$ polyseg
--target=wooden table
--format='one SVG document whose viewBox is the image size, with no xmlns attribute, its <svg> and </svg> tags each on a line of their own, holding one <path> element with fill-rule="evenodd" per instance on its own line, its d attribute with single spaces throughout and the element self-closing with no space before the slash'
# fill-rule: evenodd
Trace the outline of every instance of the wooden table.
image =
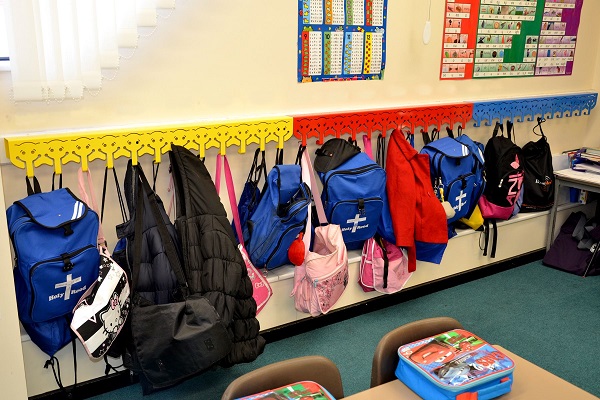
<svg viewBox="0 0 600 400">
<path fill-rule="evenodd" d="M 497 349 L 510 357 L 515 362 L 514 379 L 511 392 L 500 397 L 497 399 L 504 400 L 512 399 L 533 400 L 539 399 L 548 400 L 593 400 L 598 398 L 526 360 L 497 345 Z M 420 400 L 420 397 L 398 380 L 387 383 L 344 398 L 350 400 L 373 400 L 377 399 L 412 400 Z"/>
</svg>

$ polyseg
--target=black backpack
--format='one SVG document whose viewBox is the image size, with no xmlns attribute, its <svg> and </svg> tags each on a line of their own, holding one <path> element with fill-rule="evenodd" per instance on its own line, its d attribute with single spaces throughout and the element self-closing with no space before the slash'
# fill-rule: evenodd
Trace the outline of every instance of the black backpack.
<svg viewBox="0 0 600 400">
<path fill-rule="evenodd" d="M 552 155 L 548 141 L 542 130 L 541 125 L 545 120 L 539 117 L 537 120 L 541 138 L 535 142 L 532 141 L 523 146 L 523 154 L 525 159 L 524 168 L 523 197 L 522 212 L 533 212 L 547 210 L 552 208 L 554 201 L 554 193 L 555 187 L 552 160 Z"/>
<path fill-rule="evenodd" d="M 521 148 L 513 142 L 511 135 L 513 124 L 507 120 L 507 137 L 503 136 L 504 131 L 502 123 L 497 122 L 492 136 L 487 143 L 484 150 L 486 185 L 483 195 L 479 203 L 484 219 L 506 220 L 510 218 L 521 191 L 524 173 L 524 156 Z M 500 130 L 501 135 L 497 136 Z"/>
<path fill-rule="evenodd" d="M 512 216 L 521 192 L 524 174 L 524 156 L 521 148 L 514 143 L 511 137 L 513 123 L 507 120 L 507 137 L 503 136 L 504 131 L 502 123 L 497 122 L 492 135 L 484 149 L 486 185 L 484 192 L 479 201 L 480 210 L 485 220 L 485 245 L 483 255 L 487 255 L 489 235 L 490 231 L 489 225 L 492 224 L 494 232 L 490 257 L 495 258 L 497 238 L 496 220 L 507 220 Z"/>
</svg>

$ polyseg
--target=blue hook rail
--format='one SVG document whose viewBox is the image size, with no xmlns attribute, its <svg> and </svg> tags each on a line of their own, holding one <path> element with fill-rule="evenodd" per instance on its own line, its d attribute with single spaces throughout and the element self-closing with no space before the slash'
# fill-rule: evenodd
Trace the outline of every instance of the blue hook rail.
<svg viewBox="0 0 600 400">
<path fill-rule="evenodd" d="M 474 102 L 473 114 L 474 126 L 479 127 L 483 121 L 486 126 L 491 126 L 494 120 L 504 121 L 509 120 L 513 122 L 533 121 L 538 115 L 546 119 L 559 118 L 584 115 L 588 115 L 597 104 L 598 97 L 598 93 L 584 93 L 582 94 L 564 95 L 507 100 L 479 102 Z"/>
</svg>

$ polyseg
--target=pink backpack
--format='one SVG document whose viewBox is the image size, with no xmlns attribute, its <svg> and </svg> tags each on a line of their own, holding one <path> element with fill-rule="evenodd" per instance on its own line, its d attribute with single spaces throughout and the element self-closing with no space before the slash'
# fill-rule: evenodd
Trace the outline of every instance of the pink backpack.
<svg viewBox="0 0 600 400">
<path fill-rule="evenodd" d="M 406 250 L 384 240 L 378 237 L 369 239 L 364 243 L 360 266 L 359 284 L 365 292 L 375 291 L 388 294 L 400 291 L 405 285 L 412 274 L 408 272 L 408 258 Z"/>
<path fill-rule="evenodd" d="M 294 279 L 294 287 L 291 294 L 295 301 L 295 307 L 298 311 L 307 312 L 314 316 L 327 313 L 334 305 L 342 295 L 348 283 L 348 257 L 340 226 L 332 224 L 323 226 L 327 221 L 308 154 L 304 151 L 302 158 L 302 173 L 304 182 L 310 182 L 312 192 L 321 226 L 315 227 L 315 234 L 313 251 L 308 251 L 311 238 L 311 217 L 310 206 L 304 238 L 306 253 L 303 264 L 295 268 Z"/>
</svg>

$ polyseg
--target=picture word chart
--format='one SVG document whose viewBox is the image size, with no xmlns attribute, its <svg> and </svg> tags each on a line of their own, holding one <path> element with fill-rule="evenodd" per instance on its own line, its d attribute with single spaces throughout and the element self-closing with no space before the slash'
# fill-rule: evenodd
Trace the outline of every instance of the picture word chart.
<svg viewBox="0 0 600 400">
<path fill-rule="evenodd" d="M 386 56 L 385 52 L 387 12 L 387 0 L 299 0 L 298 5 L 299 16 L 298 33 L 298 82 L 304 82 L 382 79 L 384 74 Z"/>
<path fill-rule="evenodd" d="M 446 0 L 440 79 L 459 79 L 572 75 L 577 38 L 583 4 L 583 0 Z"/>
</svg>

